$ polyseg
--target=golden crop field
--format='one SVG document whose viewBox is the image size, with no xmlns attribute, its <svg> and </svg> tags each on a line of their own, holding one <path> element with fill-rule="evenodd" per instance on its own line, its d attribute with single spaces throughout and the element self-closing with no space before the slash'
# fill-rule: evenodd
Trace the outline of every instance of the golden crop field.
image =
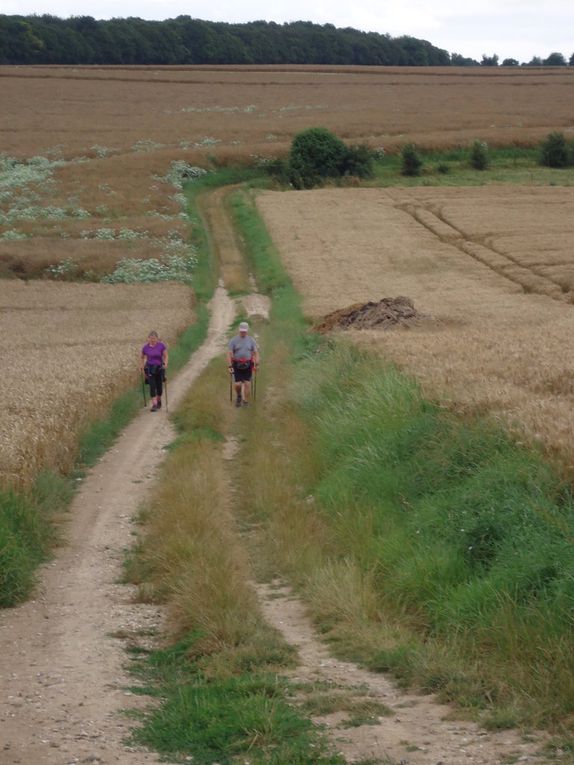
<svg viewBox="0 0 574 765">
<path fill-rule="evenodd" d="M 0 116 L 2 151 L 17 156 L 39 155 L 60 148 L 66 158 L 95 153 L 97 145 L 122 153 L 137 148 L 178 147 L 196 160 L 207 155 L 245 157 L 255 154 L 276 154 L 286 151 L 295 132 L 318 125 L 331 129 L 343 138 L 391 148 L 410 140 L 424 146 L 452 146 L 479 138 L 493 144 L 533 144 L 553 129 L 572 131 L 571 99 L 574 86 L 573 68 L 514 68 L 296 67 L 95 67 L 0 67 L 3 106 Z"/>
<path fill-rule="evenodd" d="M 156 329 L 165 340 L 172 341 L 193 319 L 190 288 L 175 284 L 152 285 L 61 284 L 43 281 L 0 281 L 0 331 L 9 355 L 4 371 L 3 415 L 0 421 L 0 485 L 24 486 L 42 469 L 69 470 L 76 458 L 78 434 L 87 424 L 108 411 L 110 402 L 129 386 L 138 383 L 139 352 L 150 330 Z"/>
<path fill-rule="evenodd" d="M 113 270 L 117 262 L 125 257 L 160 258 L 170 240 L 187 234 L 175 188 L 165 178 L 173 161 L 202 166 L 231 161 L 252 163 L 256 158 L 285 155 L 296 132 L 317 125 L 329 128 L 348 141 L 360 141 L 390 151 L 411 140 L 423 147 L 466 145 L 478 138 L 493 144 L 534 144 L 552 130 L 572 131 L 570 97 L 574 87 L 574 71 L 569 68 L 426 68 L 358 67 L 78 67 L 55 66 L 1 67 L 0 157 L 37 162 L 22 178 L 26 189 L 10 185 L 5 189 L 0 169 L 0 275 L 37 276 L 64 262 L 73 267 L 69 276 L 96 279 Z"/>
<path fill-rule="evenodd" d="M 571 462 L 574 449 L 574 201 L 574 189 L 551 187 L 488 187 L 470 188 L 360 189 L 323 190 L 288 193 L 264 192 L 257 202 L 287 268 L 304 298 L 304 311 L 314 319 L 353 303 L 403 295 L 412 299 L 417 310 L 427 316 L 414 327 L 386 331 L 352 330 L 346 333 L 354 342 L 384 355 L 421 380 L 426 393 L 465 411 L 487 412 Z"/>
<path fill-rule="evenodd" d="M 143 325 L 154 324 L 156 314 L 146 312 L 147 294 L 171 295 L 166 287 L 135 287 L 96 284 L 104 276 L 114 273 L 123 259 L 169 261 L 175 256 L 190 256 L 190 227 L 175 165 L 207 167 L 232 161 L 251 164 L 259 158 L 285 155 L 296 132 L 320 124 L 344 138 L 391 151 L 410 140 L 425 148 L 467 144 L 477 138 L 496 144 L 532 145 L 552 130 L 571 131 L 570 97 L 574 79 L 572 69 L 434 69 L 331 67 L 0 67 L 2 106 L 0 113 L 0 313 L 3 331 L 18 359 L 12 367 L 10 413 L 0 433 L 4 481 L 31 475 L 42 466 L 69 464 L 78 428 L 106 402 L 99 381 L 92 390 L 85 349 L 99 332 L 112 341 L 120 379 L 126 379 L 134 345 L 140 343 Z M 503 258 L 499 271 L 514 269 L 516 278 L 544 284 L 544 291 L 557 292 L 569 276 L 566 257 L 546 271 L 547 261 L 523 272 Z M 414 212 L 395 210 L 401 221 L 435 242 L 442 238 L 416 221 L 434 214 L 429 203 Z M 349 191 L 349 203 L 374 244 L 390 235 L 386 229 L 377 234 L 370 207 L 361 211 L 354 201 L 358 191 Z M 190 319 L 187 298 L 169 299 L 176 312 L 161 329 L 172 335 Z M 487 281 L 498 276 L 460 248 L 457 252 L 460 273 L 479 268 Z M 339 258 L 340 278 L 350 285 L 358 270 Z M 53 364 L 52 348 L 58 347 L 67 370 L 65 380 Z M 404 190 L 399 204 L 412 205 L 412 198 Z M 518 282 L 500 281 L 512 292 Z M 361 284 L 371 281 L 367 264 Z M 430 229 L 443 224 L 435 214 Z M 92 280 L 94 284 L 71 284 L 78 279 Z M 298 195 L 280 197 L 291 205 Z M 73 295 L 83 295 L 75 311 Z M 481 244 L 476 233 L 468 246 Z M 62 385 L 52 385 L 53 373 Z M 382 201 L 392 196 L 377 192 Z"/>
</svg>

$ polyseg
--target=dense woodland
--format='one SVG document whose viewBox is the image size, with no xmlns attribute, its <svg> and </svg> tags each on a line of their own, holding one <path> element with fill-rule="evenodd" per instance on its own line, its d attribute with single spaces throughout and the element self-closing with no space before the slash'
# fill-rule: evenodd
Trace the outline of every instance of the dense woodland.
<svg viewBox="0 0 574 765">
<path fill-rule="evenodd" d="M 413 66 L 498 66 L 498 55 L 484 55 L 480 62 L 436 47 L 427 41 L 408 36 L 394 38 L 389 35 L 300 21 L 282 24 L 262 21 L 237 24 L 204 21 L 185 16 L 163 21 L 150 21 L 137 18 L 98 20 L 88 16 L 80 16 L 64 19 L 49 15 L 16 16 L 0 15 L 0 64 L 106 64 L 110 65 L 271 64 L 315 64 Z M 568 65 L 562 53 L 553 53 L 547 59 L 533 58 L 529 65 Z M 518 66 L 519 61 L 506 58 L 501 65 Z M 568 62 L 574 66 L 574 53 Z"/>
</svg>

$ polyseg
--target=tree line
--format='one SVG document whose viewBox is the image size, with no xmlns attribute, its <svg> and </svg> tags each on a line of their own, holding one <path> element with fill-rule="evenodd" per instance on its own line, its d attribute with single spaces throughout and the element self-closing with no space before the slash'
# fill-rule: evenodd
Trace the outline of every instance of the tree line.
<svg viewBox="0 0 574 765">
<path fill-rule="evenodd" d="M 143 64 L 304 64 L 442 66 L 450 64 L 450 54 L 426 41 L 407 36 L 395 38 L 387 35 L 301 21 L 282 24 L 262 21 L 240 24 L 204 21 L 185 16 L 163 21 L 149 21 L 136 18 L 97 20 L 86 15 L 63 19 L 50 15 L 12 16 L 0 15 L 0 64 Z"/>
<path fill-rule="evenodd" d="M 484 55 L 480 61 L 441 49 L 424 40 L 408 36 L 393 37 L 389 35 L 302 21 L 281 24 L 263 21 L 235 24 L 205 21 L 183 16 L 163 21 L 150 21 L 132 17 L 97 20 L 89 16 L 77 16 L 64 19 L 51 15 L 0 15 L 0 64 L 106 64 L 110 65 L 273 64 L 375 65 L 384 66 L 499 66 L 498 55 Z M 527 65 L 568 65 L 562 53 L 552 53 L 547 59 L 533 58 Z M 517 59 L 504 59 L 502 66 L 519 66 Z M 574 53 L 568 63 L 574 67 Z"/>
</svg>

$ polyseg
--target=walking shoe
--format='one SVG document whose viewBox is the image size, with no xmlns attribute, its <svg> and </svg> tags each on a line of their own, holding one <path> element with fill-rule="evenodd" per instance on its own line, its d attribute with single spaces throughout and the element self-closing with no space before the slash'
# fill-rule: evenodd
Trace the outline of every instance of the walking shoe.
<svg viewBox="0 0 574 765">
<path fill-rule="evenodd" d="M 242 403 L 243 407 L 247 407 L 249 404 L 249 402 L 244 400 Z"/>
<path fill-rule="evenodd" d="M 150 411 L 153 412 L 157 411 L 158 409 L 157 403 L 156 405 L 155 402 L 152 406 Z"/>
<path fill-rule="evenodd" d="M 160 399 L 160 401 L 158 401 L 156 407 L 157 409 L 161 409 L 162 404 Z"/>
<path fill-rule="evenodd" d="M 240 397 L 239 395 L 236 399 L 235 405 L 236 407 L 240 407 L 242 403 L 241 395 Z"/>
</svg>

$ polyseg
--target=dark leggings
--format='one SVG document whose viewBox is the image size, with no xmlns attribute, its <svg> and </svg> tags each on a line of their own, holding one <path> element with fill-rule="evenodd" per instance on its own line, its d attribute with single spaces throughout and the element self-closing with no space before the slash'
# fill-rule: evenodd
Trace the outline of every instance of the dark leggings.
<svg viewBox="0 0 574 765">
<path fill-rule="evenodd" d="M 151 397 L 161 396 L 163 392 L 163 370 L 160 366 L 158 369 L 148 369 L 148 375 L 150 394 Z"/>
</svg>

